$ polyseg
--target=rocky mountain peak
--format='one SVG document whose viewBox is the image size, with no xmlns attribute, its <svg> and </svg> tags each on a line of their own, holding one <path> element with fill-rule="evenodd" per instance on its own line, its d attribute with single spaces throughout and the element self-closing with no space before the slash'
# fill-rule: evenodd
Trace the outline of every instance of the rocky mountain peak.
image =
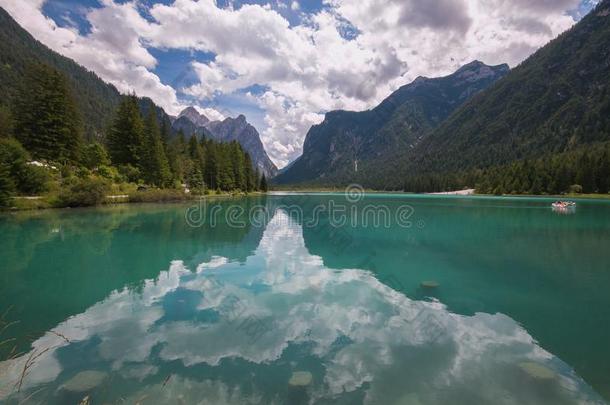
<svg viewBox="0 0 610 405">
<path fill-rule="evenodd" d="M 199 136 L 208 136 L 217 141 L 222 142 L 238 141 L 249 154 L 255 166 L 270 179 L 277 174 L 277 168 L 269 158 L 260 139 L 260 136 L 255 127 L 248 123 L 246 118 L 242 113 L 234 118 L 228 117 L 221 121 L 211 121 L 206 117 L 198 112 L 194 107 L 189 107 L 181 112 L 174 124 L 174 129 L 182 129 L 188 137 L 192 134 Z"/>
<path fill-rule="evenodd" d="M 470 83 L 500 75 L 506 74 L 509 70 L 509 66 L 505 64 L 494 66 L 487 65 L 480 61 L 476 60 L 463 66 L 455 72 L 455 76 L 465 81 Z"/>
<path fill-rule="evenodd" d="M 488 65 L 478 60 L 473 60 L 473 61 L 466 64 L 459 68 L 456 72 L 458 74 L 464 71 L 471 70 L 475 70 Z"/>
<path fill-rule="evenodd" d="M 184 117 L 188 118 L 191 122 L 197 126 L 201 127 L 206 125 L 210 120 L 204 115 L 199 113 L 197 109 L 191 106 L 189 106 L 182 111 L 177 118 Z"/>
</svg>

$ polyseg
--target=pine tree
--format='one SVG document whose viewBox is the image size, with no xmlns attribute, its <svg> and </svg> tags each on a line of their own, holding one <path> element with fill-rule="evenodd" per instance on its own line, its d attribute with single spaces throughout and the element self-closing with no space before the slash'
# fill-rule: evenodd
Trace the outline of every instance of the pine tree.
<svg viewBox="0 0 610 405">
<path fill-rule="evenodd" d="M 146 182 L 158 186 L 165 186 L 169 185 L 171 178 L 170 168 L 165 153 L 162 142 L 156 115 L 153 108 L 151 108 L 146 120 L 145 133 L 145 139 L 140 168 Z"/>
<path fill-rule="evenodd" d="M 208 142 L 206 141 L 205 136 L 202 136 L 202 137 L 199 143 L 201 153 L 200 158 L 200 164 L 202 173 L 204 176 L 204 180 L 205 178 L 207 164 L 208 146 Z"/>
<path fill-rule="evenodd" d="M 216 148 L 217 156 L 216 154 L 217 162 L 218 172 L 217 176 L 218 186 L 221 190 L 229 191 L 235 188 L 234 180 L 234 173 L 232 161 L 230 157 L 230 151 L 227 144 L 219 143 Z"/>
<path fill-rule="evenodd" d="M 250 155 L 246 152 L 244 155 L 244 170 L 245 180 L 246 184 L 245 189 L 246 192 L 253 192 L 256 187 L 256 180 L 254 176 L 254 172 L 252 162 Z"/>
<path fill-rule="evenodd" d="M 15 186 L 11 178 L 10 170 L 4 162 L 0 162 L 0 206 L 4 207 L 8 205 L 10 201 L 10 198 L 14 191 Z"/>
<path fill-rule="evenodd" d="M 258 167 L 256 167 L 255 170 L 254 177 L 254 181 L 255 189 L 260 191 L 260 184 L 261 176 L 260 171 Z"/>
<path fill-rule="evenodd" d="M 577 163 L 577 173 L 576 178 L 577 184 L 581 185 L 584 193 L 592 193 L 596 191 L 594 173 L 593 166 L 590 158 L 588 153 L 584 152 L 581 156 Z"/>
<path fill-rule="evenodd" d="M 80 159 L 82 140 L 82 123 L 72 94 L 66 78 L 59 72 L 48 66 L 40 64 L 33 64 L 28 68 L 22 89 L 15 102 L 14 111 L 14 132 L 17 138 L 34 158 L 60 162 L 77 163 Z"/>
<path fill-rule="evenodd" d="M 265 175 L 264 172 L 261 178 L 260 185 L 260 190 L 264 192 L 267 192 L 268 190 L 267 180 Z"/>
<path fill-rule="evenodd" d="M 180 154 L 184 154 L 186 150 L 186 140 L 184 132 L 181 128 L 177 134 L 175 143 L 177 151 Z"/>
<path fill-rule="evenodd" d="M 170 169 L 172 176 L 173 182 L 182 182 L 184 181 L 189 169 L 187 166 L 184 154 L 186 141 L 182 130 L 179 130 L 176 136 L 172 139 L 168 140 L 167 153 L 166 153 L 170 167 Z"/>
<path fill-rule="evenodd" d="M 233 170 L 234 188 L 242 190 L 246 190 L 247 187 L 246 182 L 246 178 L 244 157 L 244 153 L 240 145 L 237 141 L 233 141 L 229 147 L 231 163 L 232 163 Z"/>
<path fill-rule="evenodd" d="M 137 97 L 134 95 L 124 96 L 120 104 L 111 129 L 107 138 L 107 145 L 113 165 L 131 165 L 139 168 L 142 151 L 144 144 L 144 125 L 139 110 Z"/>
<path fill-rule="evenodd" d="M 203 175 L 200 166 L 194 161 L 190 161 L 188 165 L 188 172 L 186 178 L 186 183 L 189 188 L 193 190 L 203 191 L 205 188 L 205 184 Z"/>
<path fill-rule="evenodd" d="M 13 133 L 13 119 L 10 108 L 6 105 L 0 105 L 0 137 L 10 137 Z"/>
<path fill-rule="evenodd" d="M 160 128 L 160 132 L 161 140 L 165 151 L 167 154 L 167 149 L 169 144 L 170 136 L 170 130 L 168 124 L 166 120 L 163 120 Z"/>
<path fill-rule="evenodd" d="M 202 161 L 202 152 L 200 144 L 199 144 L 195 135 L 192 135 L 189 140 L 188 147 L 188 152 L 190 159 L 200 162 Z"/>
<path fill-rule="evenodd" d="M 82 162 L 84 166 L 90 169 L 95 169 L 101 166 L 106 166 L 110 164 L 110 159 L 106 150 L 103 145 L 97 142 L 94 142 L 84 147 L 83 152 Z"/>
<path fill-rule="evenodd" d="M 610 190 L 610 154 L 608 149 L 604 150 L 599 159 L 596 170 L 596 182 L 598 189 L 599 193 L 607 194 Z"/>
<path fill-rule="evenodd" d="M 172 182 L 181 182 L 184 177 L 184 165 L 182 157 L 179 155 L 175 141 L 170 141 L 167 148 L 167 157 L 170 168 Z"/>
<path fill-rule="evenodd" d="M 196 136 L 192 134 L 188 144 L 188 158 L 190 159 L 189 166 L 189 170 L 186 181 L 189 187 L 193 189 L 197 189 L 201 190 L 205 189 L 205 184 L 203 172 L 203 168 L 204 164 L 203 159 L 203 151 L 201 146 L 197 140 Z"/>
<path fill-rule="evenodd" d="M 205 180 L 210 189 L 218 189 L 218 171 L 217 148 L 215 142 L 208 140 L 206 149 L 207 155 L 205 166 Z"/>
</svg>

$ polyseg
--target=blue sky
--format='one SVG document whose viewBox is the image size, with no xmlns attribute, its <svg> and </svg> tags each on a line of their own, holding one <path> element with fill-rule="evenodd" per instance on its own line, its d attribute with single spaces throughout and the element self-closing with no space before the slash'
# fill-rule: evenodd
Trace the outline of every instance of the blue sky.
<svg viewBox="0 0 610 405">
<path fill-rule="evenodd" d="M 335 109 L 363 110 L 374 106 L 394 90 L 421 75 L 432 77 L 450 73 L 463 64 L 478 59 L 490 64 L 508 63 L 513 67 L 587 13 L 598 2 L 593 0 L 367 0 L 259 0 L 255 1 L 202 0 L 0 0 L 0 4 L 26 29 L 45 44 L 84 65 L 123 91 L 133 91 L 152 98 L 169 112 L 175 114 L 188 105 L 194 105 L 213 119 L 242 114 L 261 132 L 263 142 L 272 159 L 281 167 L 299 156 L 308 129 L 322 120 L 326 112 Z"/>
<path fill-rule="evenodd" d="M 190 66 L 190 62 L 197 61 L 203 63 L 207 63 L 213 60 L 216 54 L 192 50 L 169 49 L 150 47 L 149 50 L 158 62 L 157 66 L 152 70 L 161 80 L 165 84 L 176 88 L 198 82 L 197 78 Z M 199 101 L 187 95 L 181 95 L 184 101 L 218 110 L 225 116 L 236 116 L 243 113 L 252 124 L 259 128 L 264 127 L 264 110 L 244 97 L 247 92 L 258 94 L 256 86 L 250 86 L 231 95 L 220 94 L 211 100 Z M 47 0 L 42 10 L 45 16 L 53 19 L 59 26 L 72 28 L 76 27 L 82 35 L 90 34 L 91 26 L 86 18 L 87 11 L 93 8 L 103 8 L 102 2 L 96 0 Z M 255 4 L 262 5 L 269 4 L 292 25 L 298 25 L 302 23 L 302 14 L 309 14 L 319 12 L 324 6 L 321 0 L 306 1 L 299 4 L 300 8 L 298 12 L 289 7 L 279 7 L 278 4 L 290 4 L 286 2 L 270 2 L 265 0 L 253 1 L 240 1 L 218 0 L 217 5 L 222 8 L 239 8 L 244 4 Z M 170 5 L 174 0 L 145 0 L 141 2 L 147 6 L 159 3 Z M 142 16 L 147 16 L 146 7 L 141 7 Z M 123 0 L 116 3 L 127 3 L 127 0 Z"/>
</svg>

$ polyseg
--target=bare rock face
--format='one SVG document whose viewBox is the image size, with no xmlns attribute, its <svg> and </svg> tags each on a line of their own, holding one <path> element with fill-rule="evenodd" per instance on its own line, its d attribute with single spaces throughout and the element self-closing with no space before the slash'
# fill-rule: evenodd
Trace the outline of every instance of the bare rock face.
<svg viewBox="0 0 610 405">
<path fill-rule="evenodd" d="M 201 114 L 193 107 L 188 107 L 179 114 L 178 118 L 185 117 L 192 122 L 195 126 L 199 127 L 203 127 L 210 121 L 205 115 Z"/>
<path fill-rule="evenodd" d="M 187 107 L 173 123 L 174 130 L 182 130 L 186 136 L 195 135 L 199 137 L 203 136 L 210 137 L 215 140 L 221 142 L 226 142 L 237 141 L 250 156 L 255 167 L 269 179 L 277 175 L 278 169 L 268 156 L 260 139 L 260 136 L 255 127 L 248 123 L 244 114 L 234 118 L 229 117 L 221 121 L 210 121 L 204 116 L 198 113 L 196 109 L 192 107 Z"/>
<path fill-rule="evenodd" d="M 278 169 L 268 156 L 260 139 L 260 136 L 255 127 L 248 123 L 244 115 L 240 115 L 236 118 L 227 118 L 221 121 L 210 122 L 206 127 L 212 134 L 216 140 L 224 142 L 238 141 L 243 148 L 248 152 L 255 166 L 269 179 L 276 176 Z"/>
</svg>

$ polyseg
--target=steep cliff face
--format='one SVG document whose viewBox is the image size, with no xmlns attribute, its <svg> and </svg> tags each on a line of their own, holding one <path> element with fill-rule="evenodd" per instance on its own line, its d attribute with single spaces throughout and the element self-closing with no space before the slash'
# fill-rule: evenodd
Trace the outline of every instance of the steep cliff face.
<svg viewBox="0 0 610 405">
<path fill-rule="evenodd" d="M 211 135 L 207 129 L 202 126 L 198 126 L 191 121 L 191 119 L 186 116 L 180 116 L 174 120 L 172 124 L 172 127 L 175 132 L 182 131 L 187 138 L 194 134 L 199 138 L 203 136 L 210 137 Z"/>
<path fill-rule="evenodd" d="M 206 126 L 215 139 L 223 142 L 238 141 L 242 146 L 250 155 L 255 165 L 268 178 L 276 177 L 278 169 L 268 156 L 260 139 L 259 133 L 252 125 L 248 123 L 244 115 L 240 115 L 236 118 L 227 118 L 222 121 L 209 122 Z"/>
<path fill-rule="evenodd" d="M 206 116 L 198 112 L 193 106 L 185 108 L 179 115 L 178 118 L 182 118 L 184 117 L 193 123 L 196 127 L 202 127 L 211 121 L 206 117 Z"/>
<path fill-rule="evenodd" d="M 405 151 L 416 147 L 426 135 L 439 126 L 451 113 L 474 95 L 483 90 L 507 74 L 509 70 L 508 65 L 488 66 L 481 62 L 475 61 L 464 66 L 450 76 L 432 79 L 420 77 L 411 83 L 400 88 L 372 110 L 360 112 L 338 111 L 329 112 L 322 123 L 311 128 L 304 143 L 303 154 L 291 167 L 276 178 L 277 183 L 313 183 L 328 184 L 347 183 L 358 178 L 362 169 L 366 168 L 369 176 L 375 176 L 376 165 L 384 166 L 387 159 L 394 158 L 401 151 Z"/>
<path fill-rule="evenodd" d="M 240 115 L 236 118 L 227 118 L 221 121 L 211 121 L 201 114 L 194 107 L 189 107 L 181 112 L 173 124 L 174 131 L 182 130 L 188 136 L 194 134 L 199 137 L 203 136 L 210 137 L 216 141 L 225 142 L 237 141 L 249 154 L 255 166 L 268 178 L 274 177 L 277 173 L 278 169 L 268 156 L 260 139 L 260 135 L 254 127 L 246 121 L 245 116 Z"/>
</svg>

